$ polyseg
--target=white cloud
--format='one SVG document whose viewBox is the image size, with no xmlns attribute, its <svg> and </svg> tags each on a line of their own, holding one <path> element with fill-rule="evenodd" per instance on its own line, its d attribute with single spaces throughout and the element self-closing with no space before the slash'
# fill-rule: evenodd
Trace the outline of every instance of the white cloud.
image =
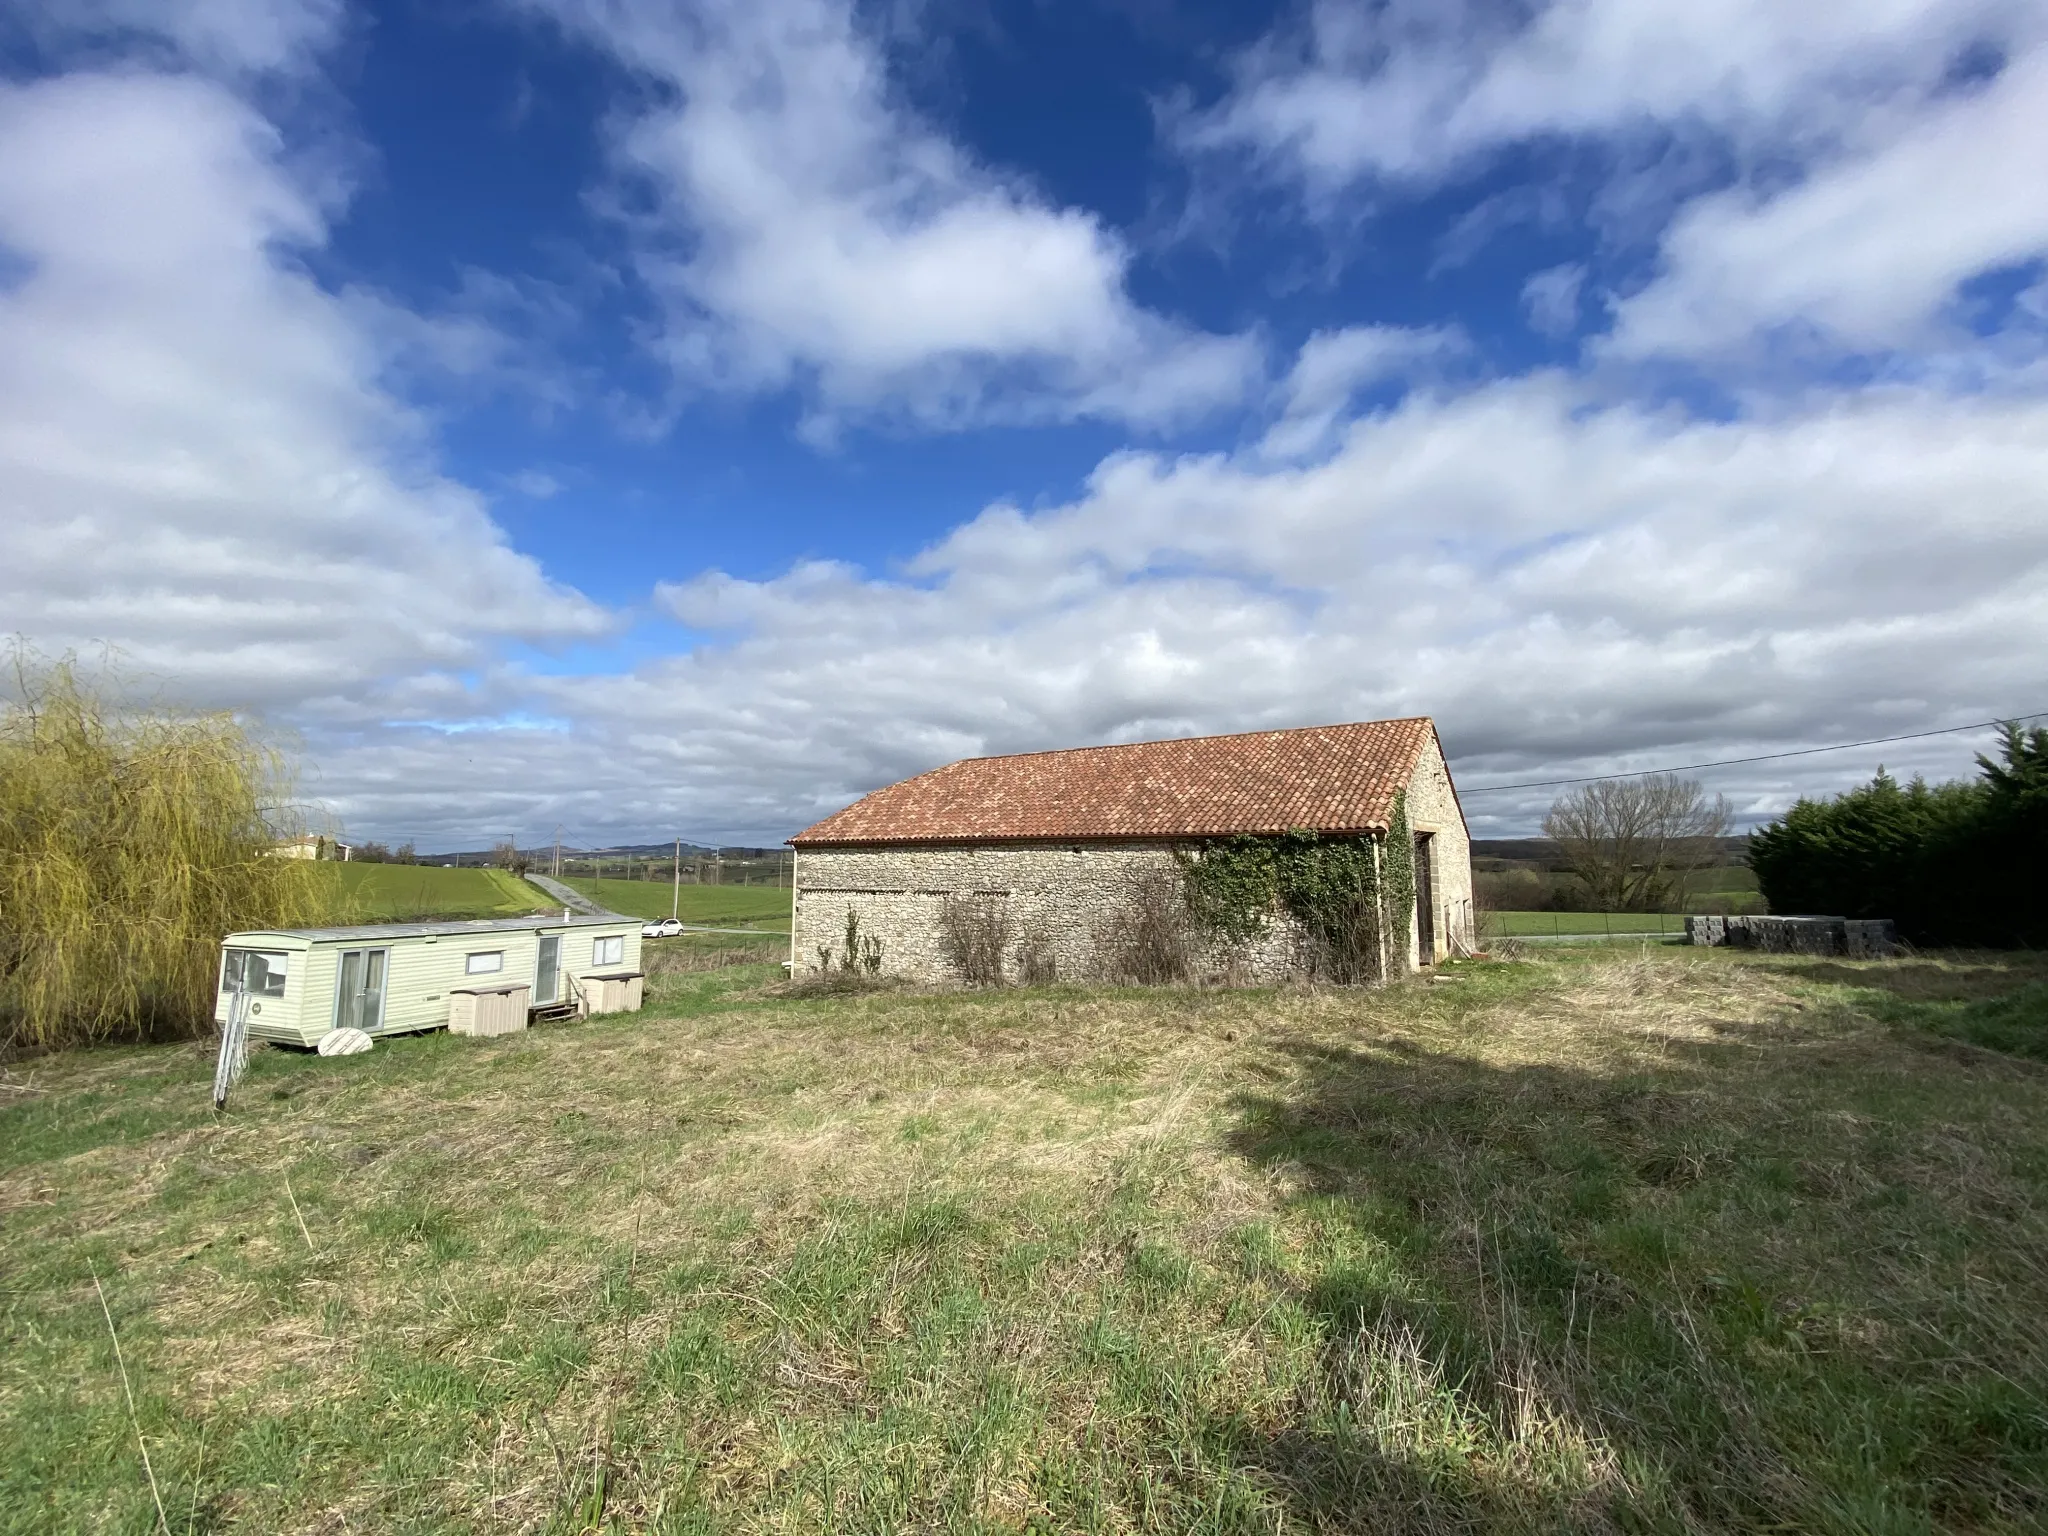
<svg viewBox="0 0 2048 1536">
<path fill-rule="evenodd" d="M 1524 285 L 1521 296 L 1531 327 L 1544 335 L 1555 337 L 1568 336 L 1577 328 L 1581 313 L 1581 291 L 1587 273 L 1583 264 L 1572 263 L 1546 269 L 1534 275 Z"/>
<path fill-rule="evenodd" d="M 1258 348 L 1247 338 L 1203 334 L 1139 307 L 1125 289 L 1131 252 L 1091 213 L 1053 206 L 1029 187 L 976 163 L 893 97 L 883 57 L 842 0 L 702 0 L 533 0 L 575 32 L 598 42 L 656 86 L 647 105 L 624 116 L 614 149 L 631 186 L 640 273 L 664 306 L 663 352 L 679 377 L 699 385 L 755 392 L 802 386 L 825 422 L 847 415 L 898 416 L 926 425 L 1096 416 L 1154 427 L 1239 400 L 1259 368 Z"/>
<path fill-rule="evenodd" d="M 589 391 L 587 373 L 564 362 L 565 346 L 585 319 L 576 294 L 542 279 L 516 278 L 470 268 L 461 271 L 455 290 L 432 311 L 411 307 L 375 290 L 352 286 L 341 294 L 353 325 L 377 344 L 386 369 L 397 381 L 426 385 L 436 394 L 473 399 L 505 395 L 543 416 L 568 408 Z"/>
<path fill-rule="evenodd" d="M 895 573 L 814 561 L 762 582 L 711 572 L 661 589 L 663 608 L 718 639 L 620 676 L 545 675 L 507 663 L 508 643 L 599 636 L 609 618 L 510 547 L 477 494 L 434 468 L 426 426 L 388 385 L 393 360 L 472 376 L 505 366 L 490 331 L 322 290 L 297 258 L 323 241 L 341 189 L 310 181 L 262 118 L 220 85 L 129 70 L 0 88 L 0 598 L 10 623 L 47 646 L 110 639 L 194 701 L 264 707 L 306 725 L 319 792 L 359 831 L 445 846 L 568 823 L 571 838 L 777 836 L 882 782 L 973 752 L 1430 711 L 1471 777 L 1529 777 L 1875 735 L 2043 704 L 2036 657 L 2048 651 L 2048 404 L 1899 386 L 1740 421 L 1697 421 L 1613 402 L 1557 374 L 1451 392 L 1460 334 L 1359 326 L 1314 337 L 1270 402 L 1280 424 L 1236 455 L 1113 454 L 1070 506 L 987 508 Z M 1106 231 L 978 168 L 890 103 L 877 57 L 837 9 L 683 12 L 593 1 L 585 18 L 672 97 L 622 130 L 663 197 L 639 251 L 673 303 L 668 342 L 694 375 L 751 389 L 804 382 L 822 414 L 886 411 L 936 423 L 1035 413 L 1160 418 L 1243 385 L 1239 351 L 1144 314 L 1123 291 L 1125 255 Z M 1855 165 L 1881 165 L 1912 138 L 1869 115 L 1840 120 L 1806 180 L 1722 208 L 1796 231 L 1799 198 L 1836 196 Z M 1894 335 L 1963 257 L 1928 256 L 1919 297 L 1897 307 L 1798 288 L 1798 242 L 1763 231 L 1755 250 L 1785 264 L 1790 304 L 1849 335 Z M 1930 746 L 1723 776 L 1753 806 L 1887 762 L 1967 767 L 1960 751 Z M 1716 247 L 1697 235 L 1632 315 L 1734 300 L 1707 280 Z M 1358 420 L 1361 393 L 1418 376 L 1439 385 Z M 1776 322 L 1768 284 L 1751 309 L 1713 319 L 1717 335 Z M 1990 111 L 2013 74 L 1979 99 L 1953 92 L 1927 112 Z M 1976 261 L 1996 244 L 1988 224 L 1959 240 Z M 1193 386 L 1168 364 L 1185 347 Z"/>
<path fill-rule="evenodd" d="M 538 469 L 527 469 L 519 472 L 510 477 L 508 484 L 516 493 L 533 500 L 547 500 L 558 494 L 562 488 L 561 483 L 553 476 Z"/>
<path fill-rule="evenodd" d="M 344 13 L 344 0 L 18 0 L 17 18 L 47 43 L 73 49 L 98 43 L 131 54 L 138 43 L 154 43 L 169 48 L 174 56 L 207 71 L 227 75 L 296 72 L 310 65 L 339 33 Z"/>
<path fill-rule="evenodd" d="M 1874 102 L 1925 93 L 1943 81 L 1961 50 L 1977 42 L 2019 44 L 2040 32 L 2040 7 L 2031 0 L 1889 0 L 1861 6 L 1787 5 L 1775 0 L 1556 0 L 1524 9 L 1477 0 L 1395 0 L 1373 5 L 1318 0 L 1303 30 L 1284 29 L 1241 59 L 1235 88 L 1216 107 L 1183 123 L 1184 140 L 1197 151 L 1247 151 L 1322 197 L 1370 177 L 1436 179 L 1501 146 L 1550 135 L 1603 136 L 1639 129 L 1706 128 L 1746 143 L 1815 145 L 1853 130 Z"/>
<path fill-rule="evenodd" d="M 1807 180 L 1768 198 L 1737 189 L 1696 201 L 1682 213 L 1665 237 L 1663 276 L 1619 307 L 1612 348 L 1623 353 L 1676 352 L 1695 355 L 1736 347 L 1778 327 L 1797 326 L 1830 345 L 1860 351 L 1937 344 L 1937 324 L 1963 282 L 1981 273 L 2048 255 L 2048 48 L 2014 61 L 1980 91 L 1948 97 L 1928 111 L 1896 124 L 1887 142 L 1817 169 Z"/>
<path fill-rule="evenodd" d="M 1337 450 L 1314 465 L 1276 464 L 1260 455 L 1114 455 L 1073 503 L 1037 512 L 992 506 L 893 575 L 815 561 L 763 582 L 712 573 L 661 589 L 660 601 L 680 619 L 724 639 L 613 679 L 517 679 L 529 709 L 569 727 L 491 740 L 409 734 L 327 758 L 328 781 L 352 819 L 381 832 L 430 838 L 447 802 L 427 787 L 461 777 L 506 829 L 568 823 L 582 840 L 667 829 L 725 838 L 779 836 L 882 783 L 969 754 L 1423 712 L 1437 716 L 1467 782 L 1538 778 L 1884 735 L 2048 705 L 2034 658 L 2048 650 L 2048 528 L 2037 509 L 2048 474 L 2048 405 L 1888 391 L 1764 422 L 1702 422 L 1598 403 L 1564 377 L 1549 375 L 1449 396 L 1421 396 L 1348 427 Z M 1752 808 L 1891 766 L 1967 772 L 1967 743 L 1945 742 L 1736 770 L 1713 779 Z M 1471 803 L 1495 827 L 1526 828 L 1547 801 L 1543 793 Z"/>
<path fill-rule="evenodd" d="M 1282 415 L 1263 439 L 1262 450 L 1275 457 L 1296 457 L 1320 451 L 1349 412 L 1355 394 L 1375 384 L 1416 382 L 1440 374 L 1446 365 L 1469 354 L 1470 339 L 1457 327 L 1411 328 L 1388 326 L 1359 326 L 1313 334 L 1302 347 L 1282 389 Z"/>
<path fill-rule="evenodd" d="M 2048 255 L 2048 207 L 2037 191 L 2048 179 L 2048 7 L 2039 0 L 1891 0 L 1867 6 L 1787 5 L 1774 0 L 1550 0 L 1527 9 L 1400 0 L 1370 5 L 1319 0 L 1304 28 L 1285 28 L 1241 58 L 1235 87 L 1210 110 L 1185 116 L 1178 129 L 1188 150 L 1278 177 L 1323 211 L 1358 191 L 1432 188 L 1466 175 L 1506 148 L 1570 141 L 1604 154 L 1611 179 L 1588 214 L 1611 241 L 1662 241 L 1662 266 L 1647 290 L 1619 307 L 1613 354 L 1662 353 L 1726 361 L 1759 350 L 1822 362 L 1845 351 L 1954 349 L 1960 337 L 1942 323 L 1970 278 Z M 1523 188 L 1480 204 L 1446 239 L 1441 264 L 1457 264 L 1505 220 L 1559 215 Z M 1535 328 L 1567 335 L 1578 296 L 1574 269 L 1557 267 L 1532 279 L 1524 297 Z"/>
<path fill-rule="evenodd" d="M 82 73 L 0 90 L 0 240 L 18 271 L 0 300 L 0 601 L 9 625 L 48 649 L 107 641 L 196 701 L 359 718 L 393 706 L 382 690 L 399 680 L 482 665 L 502 639 L 563 640 L 604 633 L 607 616 L 508 546 L 477 494 L 433 469 L 418 419 L 379 384 L 384 345 L 350 305 L 319 288 L 296 257 L 325 239 L 330 190 L 294 179 L 275 130 L 227 91 L 202 78 Z"/>
</svg>

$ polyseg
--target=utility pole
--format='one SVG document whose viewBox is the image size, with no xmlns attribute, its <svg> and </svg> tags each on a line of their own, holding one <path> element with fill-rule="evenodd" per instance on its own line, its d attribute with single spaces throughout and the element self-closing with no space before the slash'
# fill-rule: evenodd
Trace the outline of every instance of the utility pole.
<svg viewBox="0 0 2048 1536">
<path fill-rule="evenodd" d="M 555 835 L 553 865 L 553 876 L 559 879 L 561 872 L 561 825 L 557 824 Z"/>
<path fill-rule="evenodd" d="M 672 891 L 672 918 L 679 918 L 680 870 L 680 837 L 675 840 Z"/>
</svg>

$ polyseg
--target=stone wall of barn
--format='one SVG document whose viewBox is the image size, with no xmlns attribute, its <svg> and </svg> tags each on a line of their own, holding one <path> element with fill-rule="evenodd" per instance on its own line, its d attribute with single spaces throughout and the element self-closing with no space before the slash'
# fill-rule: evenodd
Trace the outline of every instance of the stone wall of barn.
<svg viewBox="0 0 2048 1536">
<path fill-rule="evenodd" d="M 1474 933 L 1473 890 L 1469 837 L 1446 764 L 1433 736 L 1426 744 L 1409 787 L 1408 810 L 1413 832 L 1429 832 L 1438 960 L 1451 957 L 1459 943 L 1471 948 Z M 1416 963 L 1415 942 L 1411 940 L 1410 965 Z"/>
<path fill-rule="evenodd" d="M 1103 973 L 1102 945 L 1121 919 L 1134 877 L 1148 870 L 1176 870 L 1169 843 L 1109 843 L 1059 845 L 1035 844 L 825 849 L 798 849 L 795 865 L 794 965 L 799 976 L 819 970 L 821 947 L 830 949 L 835 967 L 843 954 L 848 911 L 858 916 L 861 933 L 881 939 L 883 972 L 929 982 L 956 979 L 941 946 L 941 910 L 948 897 L 983 897 L 1002 900 L 1020 935 L 1043 934 L 1060 980 L 1093 980 Z M 1276 980 L 1291 971 L 1298 937 L 1291 924 L 1282 922 L 1244 955 L 1203 955 L 1197 969 L 1219 973 L 1232 963 L 1246 978 Z"/>
</svg>

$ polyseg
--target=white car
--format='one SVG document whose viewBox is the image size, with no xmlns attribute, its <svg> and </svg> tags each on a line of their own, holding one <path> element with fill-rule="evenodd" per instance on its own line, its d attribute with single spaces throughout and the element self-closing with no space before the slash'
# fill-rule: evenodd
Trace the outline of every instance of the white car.
<svg viewBox="0 0 2048 1536">
<path fill-rule="evenodd" d="M 643 937 L 647 938 L 676 936 L 683 932 L 683 925 L 679 919 L 674 917 L 667 919 L 653 920 L 644 924 L 642 930 Z"/>
</svg>

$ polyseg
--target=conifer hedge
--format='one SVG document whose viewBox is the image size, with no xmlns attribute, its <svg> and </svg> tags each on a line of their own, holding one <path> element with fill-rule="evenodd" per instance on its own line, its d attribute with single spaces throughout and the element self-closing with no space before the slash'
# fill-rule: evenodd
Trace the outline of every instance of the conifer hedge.
<svg viewBox="0 0 2048 1536">
<path fill-rule="evenodd" d="M 1903 786 L 1881 771 L 1871 783 L 1829 800 L 1802 800 L 1784 816 L 1752 836 L 1749 858 L 1771 911 L 1893 919 L 1903 937 L 1923 945 L 2039 947 L 2048 940 L 2048 731 L 2006 724 L 1997 760 L 1979 755 L 1979 778 L 1930 786 L 1918 778 Z"/>
</svg>

